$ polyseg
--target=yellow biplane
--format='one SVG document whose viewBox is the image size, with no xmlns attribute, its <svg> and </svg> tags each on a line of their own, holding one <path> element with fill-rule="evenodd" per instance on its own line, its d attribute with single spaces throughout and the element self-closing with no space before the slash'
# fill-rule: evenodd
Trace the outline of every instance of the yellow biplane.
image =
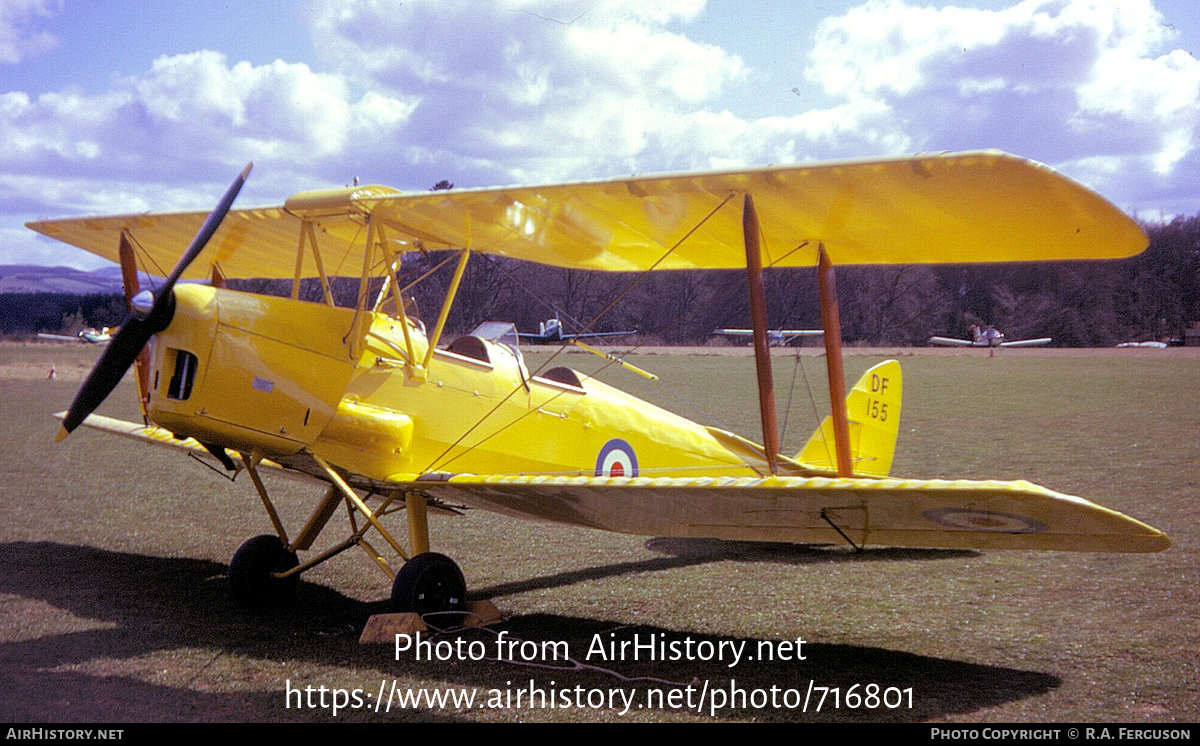
<svg viewBox="0 0 1200 746">
<path fill-rule="evenodd" d="M 32 229 L 122 264 L 131 313 L 62 417 L 61 438 L 81 425 L 186 449 L 206 450 L 231 469 L 246 471 L 276 532 L 250 539 L 233 556 L 228 573 L 234 595 L 244 604 L 266 604 L 287 594 L 302 572 L 357 544 L 391 577 L 394 607 L 419 613 L 461 608 L 466 593 L 462 572 L 450 558 L 430 551 L 426 511 L 464 505 L 527 518 L 641 535 L 784 542 L 925 547 L 1151 552 L 1170 546 L 1163 532 L 1113 510 L 1023 481 L 914 480 L 889 477 L 900 417 L 902 378 L 895 360 L 874 367 L 845 395 L 833 266 L 857 264 L 994 262 L 1128 257 L 1146 248 L 1145 233 L 1104 199 L 1045 166 L 998 152 L 973 152 L 533 186 L 407 193 L 376 185 L 298 193 L 276 207 L 230 210 L 249 166 L 210 213 L 139 214 L 30 223 Z M 470 257 L 482 253 L 586 270 L 635 272 L 743 268 L 748 274 L 764 444 L 680 417 L 567 367 L 529 371 L 512 325 L 493 323 L 444 345 L 447 316 Z M 833 411 L 794 458 L 779 453 L 762 279 L 763 267 L 817 267 Z M 399 275 L 404 262 L 433 250 L 450 252 L 454 275 L 431 330 L 410 311 Z M 263 467 L 295 471 L 327 485 L 302 527 L 287 531 L 259 474 Z M 135 364 L 145 423 L 127 423 L 91 414 Z M 274 297 L 224 288 L 226 278 L 290 278 L 292 297 Z M 320 551 L 309 552 L 340 504 L 350 511 L 350 534 Z M 338 307 L 330 285 L 348 266 L 359 279 L 356 305 Z M 138 290 L 136 272 L 174 266 L 157 291 Z M 402 511 L 408 538 L 385 527 L 384 517 Z M 303 300 L 301 290 L 320 281 L 321 299 Z M 390 546 L 403 562 L 397 570 L 385 555 Z"/>
</svg>

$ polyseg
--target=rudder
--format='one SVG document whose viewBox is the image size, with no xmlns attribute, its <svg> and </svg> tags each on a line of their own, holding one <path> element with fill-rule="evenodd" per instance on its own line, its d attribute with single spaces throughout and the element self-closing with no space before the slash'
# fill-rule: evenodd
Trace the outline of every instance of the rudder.
<svg viewBox="0 0 1200 746">
<path fill-rule="evenodd" d="M 897 360 L 888 360 L 874 366 L 866 371 L 845 398 L 849 422 L 849 437 L 854 476 L 887 476 L 890 471 L 899 430 L 902 390 L 902 377 L 900 365 Z M 795 458 L 807 469 L 837 473 L 832 417 L 827 416 Z"/>
</svg>

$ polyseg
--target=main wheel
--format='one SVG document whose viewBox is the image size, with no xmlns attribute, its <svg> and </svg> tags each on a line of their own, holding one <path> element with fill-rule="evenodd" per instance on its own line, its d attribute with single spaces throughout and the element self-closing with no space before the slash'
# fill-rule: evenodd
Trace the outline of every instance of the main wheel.
<svg viewBox="0 0 1200 746">
<path fill-rule="evenodd" d="M 394 580 L 391 599 L 393 609 L 398 612 L 412 612 L 422 615 L 435 612 L 460 611 L 465 607 L 466 584 L 462 572 L 453 560 L 442 554 L 427 552 L 412 557 L 401 568 Z"/>
<path fill-rule="evenodd" d="M 249 539 L 240 546 L 231 559 L 228 570 L 228 577 L 233 596 L 241 604 L 248 607 L 257 608 L 281 604 L 289 600 L 294 594 L 299 578 L 298 574 L 283 578 L 274 577 L 273 573 L 286 571 L 299 565 L 296 553 L 288 551 L 277 535 L 265 534 Z"/>
</svg>

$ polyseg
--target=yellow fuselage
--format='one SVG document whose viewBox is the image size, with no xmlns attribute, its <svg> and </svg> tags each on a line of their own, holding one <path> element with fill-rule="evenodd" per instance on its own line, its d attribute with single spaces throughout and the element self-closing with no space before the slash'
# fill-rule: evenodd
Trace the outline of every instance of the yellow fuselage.
<svg viewBox="0 0 1200 746">
<path fill-rule="evenodd" d="M 387 315 L 197 285 L 177 286 L 176 312 L 168 328 L 156 335 L 152 358 L 150 418 L 178 435 L 274 459 L 308 451 L 347 471 L 374 481 L 406 481 L 426 472 L 645 476 L 754 475 L 761 450 L 733 435 L 699 425 L 564 367 L 532 378 L 518 355 L 504 345 L 472 337 L 460 338 L 446 350 L 436 350 L 427 367 L 421 367 L 429 344 L 419 326 Z M 408 323 L 408 342 L 401 326 Z"/>
</svg>

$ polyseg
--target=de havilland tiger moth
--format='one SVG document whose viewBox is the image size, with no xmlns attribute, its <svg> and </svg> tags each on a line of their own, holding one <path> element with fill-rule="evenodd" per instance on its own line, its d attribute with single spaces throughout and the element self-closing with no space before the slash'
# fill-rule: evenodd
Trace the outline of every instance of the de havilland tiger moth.
<svg viewBox="0 0 1200 746">
<path fill-rule="evenodd" d="M 250 167 L 236 179 L 212 213 L 154 213 L 39 221 L 28 227 L 121 264 L 131 312 L 62 417 L 61 439 L 81 425 L 190 451 L 208 451 L 234 472 L 246 471 L 275 531 L 248 539 L 233 556 L 228 573 L 233 595 L 242 603 L 262 606 L 286 597 L 305 570 L 357 545 L 389 576 L 395 610 L 422 613 L 463 608 L 465 577 L 451 557 L 431 551 L 426 511 L 463 505 L 521 517 L 638 535 L 910 547 L 1151 552 L 1170 546 L 1164 533 L 1122 513 L 1024 481 L 915 480 L 889 476 L 900 420 L 902 379 L 897 361 L 881 362 L 845 393 L 834 277 L 836 265 L 1103 259 L 1132 256 L 1148 245 L 1142 229 L 1103 198 L 1044 165 L 999 152 L 989 151 L 632 177 L 590 182 L 410 193 L 375 185 L 299 193 L 274 207 L 230 209 Z M 478 253 L 593 271 L 746 270 L 764 442 L 690 421 L 567 367 L 527 369 L 513 325 L 494 323 L 445 344 L 446 321 L 468 261 Z M 762 278 L 764 267 L 817 268 L 832 411 L 797 455 L 780 453 Z M 434 250 L 452 252 L 453 278 L 431 329 L 407 311 L 401 264 Z M 259 472 L 267 468 L 295 472 L 325 486 L 302 526 L 285 527 Z M 133 366 L 145 422 L 125 422 L 91 414 Z M 356 305 L 339 308 L 331 290 L 331 266 L 353 267 L 359 279 Z M 230 278 L 290 279 L 291 297 L 273 297 L 223 287 Z M 349 534 L 315 548 L 335 511 L 343 504 L 350 513 Z M 138 288 L 138 272 L 175 267 L 154 292 Z M 320 281 L 321 299 L 302 300 L 300 288 L 311 277 Z M 392 531 L 383 519 L 401 511 L 407 531 Z"/>
</svg>

